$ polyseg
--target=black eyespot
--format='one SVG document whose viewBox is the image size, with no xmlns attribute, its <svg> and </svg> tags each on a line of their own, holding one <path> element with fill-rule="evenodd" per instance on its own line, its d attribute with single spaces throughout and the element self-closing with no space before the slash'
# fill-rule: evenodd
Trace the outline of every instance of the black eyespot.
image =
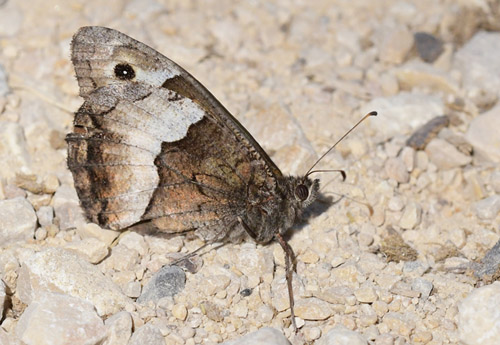
<svg viewBox="0 0 500 345">
<path fill-rule="evenodd" d="M 300 199 L 301 201 L 305 201 L 308 197 L 309 195 L 309 191 L 307 187 L 303 184 L 298 184 L 295 189 L 295 193 L 296 197 Z"/>
<path fill-rule="evenodd" d="M 114 69 L 114 73 L 117 78 L 121 80 L 130 80 L 134 78 L 135 76 L 135 72 L 132 66 L 128 64 L 117 64 Z"/>
</svg>

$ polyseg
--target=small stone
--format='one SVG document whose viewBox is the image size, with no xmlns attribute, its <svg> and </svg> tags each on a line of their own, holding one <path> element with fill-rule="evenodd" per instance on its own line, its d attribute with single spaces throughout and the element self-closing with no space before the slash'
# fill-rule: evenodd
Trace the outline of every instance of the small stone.
<svg viewBox="0 0 500 345">
<path fill-rule="evenodd" d="M 321 334 L 321 329 L 318 327 L 307 327 L 302 331 L 307 341 L 311 342 L 316 340 L 320 338 Z"/>
<path fill-rule="evenodd" d="M 57 293 L 44 293 L 33 300 L 22 314 L 16 327 L 16 334 L 23 343 L 28 344 L 41 344 L 40 340 L 43 339 L 43 344 L 98 344 L 104 339 L 106 332 L 103 322 L 96 313 L 93 305 L 82 299 Z"/>
<path fill-rule="evenodd" d="M 353 291 L 350 287 L 344 286 L 337 286 L 333 287 L 330 287 L 326 289 L 319 291 L 315 293 L 315 297 L 319 298 L 323 300 L 332 304 L 346 304 L 346 301 L 352 297 L 353 297 Z"/>
<path fill-rule="evenodd" d="M 116 238 L 120 235 L 120 231 L 116 231 L 107 229 L 104 229 L 93 223 L 87 223 L 83 225 L 78 227 L 77 228 L 77 232 L 79 236 L 83 239 L 88 238 L 95 238 L 104 243 L 108 246 L 110 246 Z"/>
<path fill-rule="evenodd" d="M 477 217 L 481 219 L 493 219 L 497 216 L 500 211 L 500 194 L 496 194 L 481 200 L 477 202 L 473 205 L 473 209 L 474 209 Z"/>
<path fill-rule="evenodd" d="M 0 281 L 0 320 L 4 319 L 3 318 L 4 309 L 4 305 L 6 301 L 6 287 L 5 283 L 1 280 Z"/>
<path fill-rule="evenodd" d="M 214 321 L 216 322 L 220 322 L 223 320 L 226 313 L 226 310 L 224 310 L 218 305 L 214 303 L 207 301 L 201 303 L 200 307 L 201 307 L 202 311 L 209 319 Z"/>
<path fill-rule="evenodd" d="M 130 314 L 126 311 L 121 311 L 109 317 L 105 322 L 106 334 L 106 339 L 102 345 L 120 345 L 127 344 L 131 336 L 132 332 L 132 318 Z"/>
<path fill-rule="evenodd" d="M 287 338 L 283 334 L 282 332 L 276 329 L 268 327 L 263 327 L 256 331 L 248 334 L 238 339 L 227 341 L 221 344 L 222 345 L 279 345 L 291 345 Z"/>
<path fill-rule="evenodd" d="M 416 154 L 416 167 L 422 171 L 424 171 L 427 169 L 429 162 L 429 160 L 428 155 L 424 152 L 426 151 L 417 151 Z"/>
<path fill-rule="evenodd" d="M 131 249 L 132 249 L 136 250 L 142 257 L 146 252 L 147 254 L 148 247 L 143 236 L 135 232 L 128 232 L 121 237 L 119 243 Z"/>
<path fill-rule="evenodd" d="M 342 265 L 333 269 L 331 273 L 331 276 L 334 281 L 343 282 L 346 286 L 353 287 L 357 287 L 359 282 L 365 280 L 362 274 L 359 270 L 356 265 L 348 262 L 348 263 Z"/>
<path fill-rule="evenodd" d="M 20 188 L 28 191 L 35 194 L 40 194 L 42 191 L 42 187 L 41 183 L 36 175 L 33 174 L 17 173 L 15 179 L 15 184 Z"/>
<path fill-rule="evenodd" d="M 324 301 L 314 297 L 310 297 L 312 298 L 307 298 L 296 301 L 295 306 L 295 315 L 305 320 L 324 320 L 331 316 L 334 312 L 330 304 Z"/>
<path fill-rule="evenodd" d="M 187 317 L 188 312 L 186 306 L 183 304 L 175 304 L 172 309 L 172 315 L 179 320 L 184 321 Z"/>
<path fill-rule="evenodd" d="M 42 241 L 46 239 L 48 234 L 48 232 L 46 228 L 40 228 L 42 227 L 38 228 L 37 228 L 35 232 L 35 239 L 38 241 Z"/>
<path fill-rule="evenodd" d="M 8 244 L 21 241 L 23 242 L 33 238 L 37 222 L 36 214 L 31 204 L 25 198 L 14 198 L 16 199 L 0 200 L 0 243 L 4 246 Z"/>
<path fill-rule="evenodd" d="M 142 287 L 141 283 L 137 281 L 132 281 L 128 282 L 123 290 L 124 294 L 129 297 L 134 298 L 135 298 L 139 297 L 141 293 Z"/>
<path fill-rule="evenodd" d="M 382 75 L 381 75 L 379 80 L 380 86 L 384 95 L 387 96 L 391 96 L 397 94 L 399 91 L 399 86 L 397 78 L 392 74 L 386 73 Z"/>
<path fill-rule="evenodd" d="M 407 169 L 405 165 L 401 159 L 397 158 L 388 158 L 385 164 L 385 171 L 389 178 L 391 178 L 395 180 L 399 183 L 407 183 L 409 180 L 409 174 Z"/>
<path fill-rule="evenodd" d="M 373 286 L 367 285 L 363 285 L 365 286 L 362 286 L 358 289 L 354 291 L 354 294 L 359 303 L 372 303 L 376 301 L 378 297 L 377 296 L 376 292 Z"/>
<path fill-rule="evenodd" d="M 262 304 L 257 310 L 257 320 L 263 323 L 268 323 L 272 320 L 274 316 L 274 312 L 272 308 L 265 304 Z"/>
<path fill-rule="evenodd" d="M 406 145 L 416 150 L 423 150 L 431 140 L 435 138 L 439 133 L 443 129 L 449 126 L 450 121 L 449 117 L 445 115 L 441 115 L 434 118 L 430 120 L 415 131 L 406 141 Z"/>
<path fill-rule="evenodd" d="M 432 332 L 428 331 L 417 331 L 413 334 L 412 339 L 413 343 L 420 343 L 425 344 L 430 342 L 433 338 Z"/>
<path fill-rule="evenodd" d="M 120 244 L 116 245 L 118 246 L 112 247 L 110 255 L 103 261 L 103 265 L 107 268 L 122 272 L 126 271 L 130 271 L 134 270 L 139 263 L 139 255 L 136 251 L 125 246 Z"/>
<path fill-rule="evenodd" d="M 4 186 L 4 197 L 3 199 L 25 198 L 29 197 L 28 196 L 26 192 L 20 188 L 12 184 L 8 184 Z"/>
<path fill-rule="evenodd" d="M 144 288 L 142 293 L 137 302 L 143 304 L 151 301 L 156 302 L 163 297 L 174 296 L 184 289 L 186 278 L 184 271 L 176 266 L 164 266 L 152 276 L 150 280 Z"/>
<path fill-rule="evenodd" d="M 368 345 L 368 341 L 366 340 L 364 336 L 354 331 L 348 329 L 343 326 L 336 326 L 326 334 L 322 336 L 316 344 L 319 345 L 341 345 L 345 344 L 354 345 Z"/>
<path fill-rule="evenodd" d="M 472 158 L 469 156 L 467 156 L 460 152 L 451 144 L 444 140 L 438 138 L 434 138 L 426 147 L 425 151 L 429 157 L 430 161 L 433 163 L 439 168 L 444 170 L 464 166 L 472 162 Z"/>
<path fill-rule="evenodd" d="M 433 285 L 431 281 L 421 278 L 415 278 L 412 282 L 411 289 L 414 291 L 420 292 L 420 298 L 424 300 L 426 300 L 430 295 L 432 291 L 433 287 Z"/>
<path fill-rule="evenodd" d="M 408 146 L 405 146 L 401 152 L 401 159 L 405 165 L 408 172 L 412 172 L 415 167 L 416 153 L 416 151 L 412 148 Z"/>
<path fill-rule="evenodd" d="M 375 301 L 372 305 L 373 310 L 374 310 L 377 315 L 377 316 L 381 317 L 387 313 L 388 311 L 388 305 L 386 302 L 382 301 L 378 300 L 380 301 Z"/>
<path fill-rule="evenodd" d="M 415 46 L 418 54 L 423 61 L 430 63 L 434 62 L 441 54 L 444 50 L 443 43 L 442 41 L 431 34 L 423 32 L 418 32 L 414 34 Z"/>
<path fill-rule="evenodd" d="M 47 194 L 28 194 L 27 197 L 28 200 L 32 205 L 36 212 L 37 211 L 42 207 L 47 206 L 49 206 L 51 202 L 51 196 Z"/>
<path fill-rule="evenodd" d="M 367 113 L 375 109 L 384 117 L 378 116 L 376 121 L 370 121 L 369 125 L 375 133 L 374 140 L 387 141 L 397 136 L 405 135 L 409 135 L 418 128 L 437 116 L 442 115 L 445 111 L 444 101 L 436 95 L 402 91 L 393 96 L 375 98 L 360 108 L 360 113 Z"/>
<path fill-rule="evenodd" d="M 0 121 L 0 163 L 0 176 L 7 179 L 15 178 L 17 172 L 30 171 L 31 162 L 31 158 L 27 149 L 26 140 L 24 134 L 24 129 L 18 123 L 6 121 Z M 3 13 L 3 8 L 0 12 Z"/>
<path fill-rule="evenodd" d="M 374 211 L 370 218 L 371 223 L 376 226 L 381 226 L 384 224 L 385 220 L 385 212 L 383 207 L 376 206 L 375 208 L 374 206 Z"/>
<path fill-rule="evenodd" d="M 498 91 L 500 88 L 500 63 L 493 53 L 500 49 L 500 33 L 496 32 L 489 32 L 480 30 L 475 33 L 473 37 L 464 44 L 454 55 L 454 67 L 462 73 L 462 83 L 467 93 L 471 94 L 474 89 L 480 90 L 481 93 L 498 95 Z M 499 128 L 498 123 L 486 122 L 485 126 L 491 126 L 488 136 L 483 139 L 484 144 L 488 143 L 489 138 L 494 139 L 495 129 Z M 477 117 L 472 122 L 484 116 L 484 114 Z M 498 152 L 498 143 L 496 146 Z"/>
<path fill-rule="evenodd" d="M 318 262 L 320 258 L 319 257 L 317 253 L 310 249 L 306 249 L 305 252 L 300 255 L 300 260 L 307 264 L 313 264 Z"/>
<path fill-rule="evenodd" d="M 87 259 L 87 261 L 93 264 L 96 264 L 100 262 L 107 256 L 109 252 L 108 248 L 105 243 L 102 242 L 95 238 L 88 238 L 81 240 L 77 241 L 66 244 L 65 248 L 76 252 Z"/>
<path fill-rule="evenodd" d="M 0 98 L 5 97 L 10 91 L 9 84 L 8 86 L 7 74 L 3 65 L 0 64 Z M 4 109 L 0 109 L 0 113 L 4 112 L 2 110 Z"/>
<path fill-rule="evenodd" d="M 500 137 L 497 130 L 500 128 L 500 103 L 486 112 L 474 118 L 471 122 L 465 136 L 468 142 L 473 146 L 475 154 L 479 153 L 483 157 L 493 162 L 500 163 Z M 499 86 L 500 84 L 500 77 L 499 79 Z"/>
<path fill-rule="evenodd" d="M 405 206 L 405 204 L 403 198 L 400 196 L 395 196 L 391 198 L 388 203 L 387 206 L 389 209 L 390 210 L 396 212 L 401 211 Z"/>
<path fill-rule="evenodd" d="M 490 175 L 490 180 L 489 182 L 493 189 L 496 193 L 500 194 L 500 171 L 493 171 Z"/>
<path fill-rule="evenodd" d="M 52 207 L 50 206 L 41 206 L 36 213 L 37 214 L 38 222 L 42 227 L 45 226 L 52 224 L 54 217 L 54 211 Z"/>
<path fill-rule="evenodd" d="M 407 318 L 405 314 L 393 311 L 389 311 L 382 319 L 384 324 L 388 325 L 389 329 L 398 334 L 405 335 L 409 335 L 415 327 L 415 324 Z M 397 307 L 393 309 L 398 309 Z"/>
<path fill-rule="evenodd" d="M 59 219 L 59 226 L 61 230 L 73 229 L 87 223 L 83 215 L 75 189 L 67 185 L 61 185 L 54 194 L 52 203 L 56 217 Z"/>
<path fill-rule="evenodd" d="M 157 327 L 149 323 L 141 327 L 136 330 L 132 335 L 127 345 L 146 345 L 144 344 L 153 345 L 165 345 L 165 341 L 163 336 L 161 332 Z"/>
<path fill-rule="evenodd" d="M 33 299 L 45 292 L 58 292 L 85 299 L 94 305 L 99 315 L 110 315 L 124 308 L 129 300 L 111 280 L 103 275 L 99 268 L 87 262 L 86 259 L 71 251 L 58 248 L 48 248 L 28 257 L 22 262 L 17 283 L 17 293 L 22 302 L 29 305 Z"/>
<path fill-rule="evenodd" d="M 458 329 L 460 339 L 463 343 L 472 345 L 477 344 L 486 345 L 490 345 L 498 344 L 498 339 L 500 339 L 500 282 L 496 281 L 489 285 L 472 290 L 468 296 L 459 304 Z"/>
<path fill-rule="evenodd" d="M 194 337 L 195 333 L 195 329 L 191 327 L 187 326 L 185 326 L 181 328 L 179 333 L 182 338 L 188 340 L 186 339 L 191 339 Z"/>
<path fill-rule="evenodd" d="M 403 62 L 413 45 L 414 41 L 413 37 L 406 27 L 400 27 L 398 28 L 394 28 L 386 31 L 381 44 L 379 48 L 379 57 L 381 61 L 387 62 L 395 64 L 399 64 Z"/>
<path fill-rule="evenodd" d="M 399 85 L 403 89 L 425 88 L 440 92 L 451 94 L 460 94 L 460 88 L 458 83 L 447 73 L 432 65 L 426 64 L 422 62 L 413 60 L 399 67 L 395 72 Z M 416 148 L 413 145 L 408 145 Z"/>
<path fill-rule="evenodd" d="M 405 208 L 401 217 L 399 224 L 403 229 L 412 229 L 419 225 L 421 221 L 422 213 L 422 209 L 419 203 L 414 202 L 410 202 Z"/>
<path fill-rule="evenodd" d="M 43 193 L 48 194 L 54 194 L 60 185 L 59 181 L 56 175 L 52 174 L 48 174 L 43 178 L 42 183 L 42 189 Z"/>
</svg>

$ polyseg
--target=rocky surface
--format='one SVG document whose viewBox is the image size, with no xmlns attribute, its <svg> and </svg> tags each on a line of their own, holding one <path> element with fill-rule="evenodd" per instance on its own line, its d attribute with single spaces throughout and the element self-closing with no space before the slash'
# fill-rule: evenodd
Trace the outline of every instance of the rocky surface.
<svg viewBox="0 0 500 345">
<path fill-rule="evenodd" d="M 499 11 L 495 1 L 363 1 L 265 2 L 123 0 L 104 3 L 94 0 L 82 2 L 0 0 L 0 251 L 0 343 L 13 344 L 79 343 L 92 344 L 235 344 L 256 343 L 327 344 L 485 344 L 498 338 L 498 315 L 497 250 L 482 260 L 500 238 L 500 148 L 498 132 L 500 115 Z M 65 134 L 71 130 L 74 111 L 82 104 L 69 55 L 69 43 L 75 31 L 86 24 L 114 27 L 154 47 L 190 71 L 242 122 L 285 174 L 301 174 L 364 114 L 375 109 L 380 115 L 365 122 L 320 163 L 319 169 L 345 169 L 348 178 L 343 183 L 336 174 L 315 174 L 321 181 L 322 200 L 313 205 L 297 228 L 290 231 L 290 244 L 297 255 L 297 271 L 293 279 L 298 335 L 291 329 L 283 253 L 278 243 L 262 246 L 251 242 L 206 247 L 202 256 L 182 261 L 185 273 L 176 272 L 176 284 L 158 278 L 168 264 L 203 245 L 201 240 L 152 234 L 135 229 L 123 234 L 85 222 L 66 163 Z M 175 287 L 168 293 L 161 287 Z"/>
</svg>

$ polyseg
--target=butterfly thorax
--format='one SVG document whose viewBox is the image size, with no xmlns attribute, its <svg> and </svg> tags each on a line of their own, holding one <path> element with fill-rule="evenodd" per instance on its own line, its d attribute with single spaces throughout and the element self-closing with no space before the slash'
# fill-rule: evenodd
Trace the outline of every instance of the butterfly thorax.
<svg viewBox="0 0 500 345">
<path fill-rule="evenodd" d="M 257 243 L 266 243 L 272 240 L 278 233 L 282 234 L 292 227 L 296 221 L 302 214 L 304 209 L 312 203 L 317 197 L 319 186 L 319 180 L 312 180 L 307 177 L 284 176 L 277 179 L 276 189 L 273 191 L 261 190 L 249 190 L 245 214 L 242 218 L 248 233 Z"/>
</svg>

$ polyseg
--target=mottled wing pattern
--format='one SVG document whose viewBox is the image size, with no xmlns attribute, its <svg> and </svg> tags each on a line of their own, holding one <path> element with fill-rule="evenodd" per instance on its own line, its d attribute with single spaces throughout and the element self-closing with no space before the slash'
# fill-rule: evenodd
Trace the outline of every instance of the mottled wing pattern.
<svg viewBox="0 0 500 345">
<path fill-rule="evenodd" d="M 68 134 L 68 165 L 73 174 L 76 189 L 88 219 L 108 228 L 121 229 L 143 220 L 152 220 L 159 229 L 170 232 L 193 230 L 216 225 L 231 226 L 245 210 L 249 183 L 261 189 L 264 195 L 276 186 L 276 178 L 282 176 L 279 170 L 250 135 L 204 87 L 178 65 L 149 47 L 117 31 L 101 27 L 83 27 L 75 35 L 72 42 L 72 58 L 84 103 L 76 113 L 73 133 Z M 116 70 L 130 65 L 133 70 L 121 75 Z"/>
</svg>

